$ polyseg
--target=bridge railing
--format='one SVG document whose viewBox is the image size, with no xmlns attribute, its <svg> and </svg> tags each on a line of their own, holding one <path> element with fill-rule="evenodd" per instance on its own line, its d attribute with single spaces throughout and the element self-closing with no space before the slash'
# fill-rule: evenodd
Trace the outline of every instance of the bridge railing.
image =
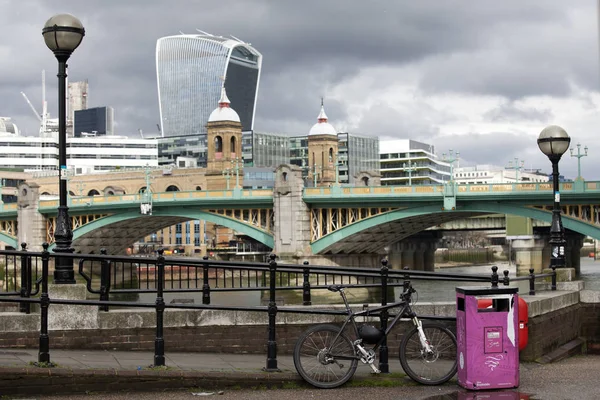
<svg viewBox="0 0 600 400">
<path fill-rule="evenodd" d="M 0 251 L 5 271 L 11 271 L 14 278 L 20 271 L 20 281 L 12 278 L 13 286 L 8 285 L 0 297 L 0 303 L 21 303 L 21 311 L 31 314 L 31 304 L 38 304 L 40 309 L 40 326 L 38 362 L 50 364 L 50 342 L 48 332 L 48 314 L 50 304 L 97 306 L 102 312 L 109 312 L 110 307 L 153 308 L 156 314 L 156 328 L 154 352 L 154 366 L 165 366 L 164 312 L 168 309 L 213 310 L 231 310 L 239 312 L 262 312 L 268 314 L 268 322 L 266 371 L 277 371 L 276 320 L 278 313 L 345 315 L 345 311 L 308 307 L 312 302 L 311 291 L 322 289 L 332 284 L 342 284 L 353 287 L 376 287 L 380 289 L 380 301 L 382 305 L 389 304 L 389 287 L 405 285 L 408 280 L 435 280 L 473 282 L 490 282 L 493 287 L 497 287 L 499 283 L 510 284 L 509 272 L 505 271 L 501 280 L 497 273 L 497 267 L 493 267 L 491 276 L 388 269 L 387 259 L 382 260 L 381 268 L 336 267 L 287 264 L 278 264 L 275 255 L 271 254 L 267 263 L 243 263 L 209 260 L 189 260 L 177 258 L 165 258 L 161 249 L 156 257 L 109 256 L 104 252 L 99 255 L 65 254 L 49 253 L 48 244 L 44 243 L 42 252 L 28 252 L 24 244 L 21 251 L 13 250 Z M 86 282 L 89 291 L 99 295 L 98 299 L 73 300 L 50 297 L 48 290 L 51 261 L 58 257 L 67 258 L 79 264 L 81 276 Z M 217 290 L 260 290 L 267 289 L 269 297 L 268 306 L 239 305 L 235 306 L 211 305 L 210 292 Z M 113 288 L 118 265 L 142 265 L 154 268 L 155 284 L 146 288 Z M 166 304 L 164 294 L 168 290 L 175 291 L 197 290 L 202 292 L 202 304 L 174 303 Z M 278 307 L 276 294 L 279 290 L 302 290 L 302 307 Z M 135 292 L 140 290 L 155 292 L 154 302 L 111 300 L 109 295 L 123 291 Z M 174 273 L 170 288 L 167 282 L 170 266 L 186 267 L 191 271 L 202 271 L 201 277 L 194 273 L 181 280 Z M 218 280 L 211 282 L 209 274 L 219 271 L 240 271 L 240 275 L 226 274 Z M 380 366 L 388 363 L 387 350 L 380 350 Z M 242 276 L 250 276 L 254 286 L 246 286 L 239 283 Z M 388 313 L 380 313 L 380 326 L 387 326 Z M 553 276 L 552 290 L 556 289 L 555 273 L 542 275 Z M 531 274 L 528 278 L 533 280 L 543 276 Z M 42 274 L 37 275 L 38 259 Z M 173 288 L 172 281 L 180 283 L 178 288 Z M 424 318 L 444 319 L 432 316 L 420 316 Z M 34 285 L 40 289 L 33 290 Z M 181 287 L 184 281 L 186 287 Z"/>
</svg>

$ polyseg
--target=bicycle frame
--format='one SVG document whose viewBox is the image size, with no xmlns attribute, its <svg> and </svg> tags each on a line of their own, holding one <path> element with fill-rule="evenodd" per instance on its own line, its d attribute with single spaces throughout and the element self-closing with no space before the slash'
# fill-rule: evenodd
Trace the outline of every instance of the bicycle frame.
<svg viewBox="0 0 600 400">
<path fill-rule="evenodd" d="M 397 307 L 402 307 L 401 309 L 389 324 L 380 340 L 369 349 L 373 351 L 377 350 L 386 338 L 389 333 L 401 318 L 410 318 L 418 329 L 422 345 L 429 351 L 429 345 L 424 336 L 420 321 L 410 306 L 410 301 L 403 299 L 401 301 L 364 310 L 355 312 L 350 308 L 343 287 L 339 290 L 344 302 L 348 316 L 342 325 L 340 330 L 334 339 L 334 344 L 349 324 L 351 324 L 355 335 L 357 339 L 353 342 L 355 346 L 359 344 L 361 339 L 359 333 L 358 327 L 355 318 L 362 316 L 368 316 L 371 314 L 378 314 L 382 311 Z M 336 358 L 343 359 L 361 359 L 361 356 L 347 357 L 336 355 Z"/>
</svg>

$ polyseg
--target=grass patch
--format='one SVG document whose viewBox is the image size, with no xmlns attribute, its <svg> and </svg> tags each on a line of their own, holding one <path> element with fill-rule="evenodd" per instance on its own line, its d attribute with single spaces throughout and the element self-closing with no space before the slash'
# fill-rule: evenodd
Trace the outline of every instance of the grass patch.
<svg viewBox="0 0 600 400">
<path fill-rule="evenodd" d="M 34 366 L 40 368 L 51 368 L 58 367 L 59 365 L 55 363 L 49 362 L 40 362 L 30 361 L 29 364 L 30 366 Z"/>
<path fill-rule="evenodd" d="M 160 371 L 167 371 L 174 370 L 174 368 L 169 366 L 157 366 L 151 365 L 143 369 L 145 370 Z"/>
</svg>

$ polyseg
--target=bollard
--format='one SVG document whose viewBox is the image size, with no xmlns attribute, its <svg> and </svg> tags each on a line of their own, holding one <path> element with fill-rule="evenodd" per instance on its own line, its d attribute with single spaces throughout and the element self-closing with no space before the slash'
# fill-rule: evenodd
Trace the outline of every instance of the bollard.
<svg viewBox="0 0 600 400">
<path fill-rule="evenodd" d="M 155 343 L 154 366 L 165 366 L 164 348 L 163 325 L 163 321 L 165 306 L 163 295 L 164 283 L 164 268 L 165 266 L 164 249 L 160 248 L 158 251 L 157 266 L 158 273 L 156 285 L 157 285 L 156 311 L 156 334 Z"/>
<path fill-rule="evenodd" d="M 384 306 L 388 303 L 388 265 L 388 260 L 384 258 L 380 261 L 382 265 L 380 270 L 381 276 L 381 305 Z M 384 337 L 381 343 L 379 351 L 379 368 L 382 373 L 389 373 L 387 337 Z M 388 310 L 382 310 L 380 314 L 380 328 L 384 333 L 387 329 L 388 315 L 389 315 Z"/>
<path fill-rule="evenodd" d="M 41 317 L 40 332 L 38 358 L 38 363 L 43 363 L 50 364 L 49 346 L 48 323 L 48 310 L 49 306 L 48 285 L 48 281 L 49 261 L 50 255 L 48 251 L 49 243 L 42 243 L 43 250 L 42 255 L 42 290 L 40 298 L 40 313 Z"/>
<path fill-rule="evenodd" d="M 530 267 L 529 272 L 530 272 L 529 277 L 529 295 L 535 295 L 535 278 L 534 269 Z"/>
<path fill-rule="evenodd" d="M 203 266 L 203 275 L 202 298 L 202 304 L 206 305 L 210 305 L 211 300 L 210 295 L 210 291 L 211 291 L 210 287 L 209 278 L 208 263 L 204 265 Z M 208 261 L 209 257 L 205 255 L 203 258 L 204 261 Z"/>
<path fill-rule="evenodd" d="M 100 286 L 100 301 L 109 301 L 110 281 L 110 261 L 103 259 L 101 261 L 101 272 L 100 277 L 101 281 Z M 104 305 L 100 305 L 98 310 L 108 312 L 109 308 L 108 304 Z M 103 247 L 100 251 L 101 255 L 106 256 L 108 251 Z"/>
<path fill-rule="evenodd" d="M 303 305 L 308 306 L 312 305 L 311 296 L 311 287 L 309 277 L 310 269 L 306 266 L 310 265 L 308 261 L 304 261 L 303 264 L 305 266 L 303 269 Z"/>
<path fill-rule="evenodd" d="M 29 298 L 30 296 L 32 286 L 31 281 L 31 258 L 27 254 L 27 245 L 24 241 L 21 245 L 23 254 L 21 256 L 21 281 L 20 298 Z M 22 302 L 20 304 L 19 311 L 23 313 L 30 314 L 31 308 L 30 303 Z"/>
<path fill-rule="evenodd" d="M 498 286 L 499 278 L 497 273 L 498 267 L 496 266 L 492 266 L 491 284 L 492 288 L 498 288 Z"/>
<path fill-rule="evenodd" d="M 267 356 L 267 362 L 264 371 L 271 372 L 279 371 L 277 364 L 277 354 L 276 331 L 276 323 L 277 307 L 275 298 L 276 292 L 276 272 L 277 264 L 275 260 L 277 256 L 274 254 L 270 254 L 269 271 L 269 276 L 270 280 L 269 291 L 270 298 L 268 308 L 268 333 Z"/>
</svg>

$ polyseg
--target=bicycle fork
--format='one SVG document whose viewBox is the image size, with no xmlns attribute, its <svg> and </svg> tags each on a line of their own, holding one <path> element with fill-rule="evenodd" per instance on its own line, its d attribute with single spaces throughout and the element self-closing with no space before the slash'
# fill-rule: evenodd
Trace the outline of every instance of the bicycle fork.
<svg viewBox="0 0 600 400">
<path fill-rule="evenodd" d="M 426 337 L 423 330 L 422 325 L 422 323 L 416 316 L 412 318 L 413 324 L 416 326 L 418 333 L 419 338 L 421 345 L 424 350 L 426 354 L 430 354 L 432 351 L 432 349 L 428 339 Z"/>
</svg>

